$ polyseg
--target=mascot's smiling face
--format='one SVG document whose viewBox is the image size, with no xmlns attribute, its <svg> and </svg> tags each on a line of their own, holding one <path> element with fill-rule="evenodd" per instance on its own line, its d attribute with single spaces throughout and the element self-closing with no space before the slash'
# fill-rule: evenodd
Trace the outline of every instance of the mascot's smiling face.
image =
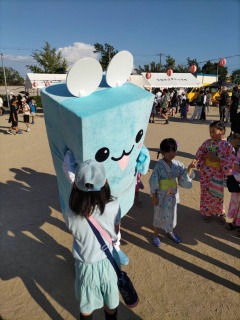
<svg viewBox="0 0 240 320">
<path fill-rule="evenodd" d="M 130 83 L 125 83 L 130 75 L 133 66 L 131 53 L 121 52 L 112 59 L 105 78 L 107 83 L 104 88 L 98 85 L 100 75 L 94 75 L 97 60 L 93 61 L 94 68 L 88 65 L 91 74 L 90 79 L 95 78 L 91 85 L 86 85 L 86 81 L 80 77 L 80 87 L 78 83 L 77 70 L 68 73 L 67 83 L 58 84 L 42 89 L 41 94 L 49 142 L 52 154 L 60 190 L 61 202 L 68 203 L 69 189 L 66 182 L 66 178 L 62 172 L 62 162 L 67 149 L 72 151 L 77 163 L 90 159 L 94 159 L 104 164 L 108 181 L 113 195 L 117 197 L 120 203 L 123 216 L 131 208 L 134 198 L 136 178 L 135 173 L 136 161 L 143 143 L 154 98 L 152 94 L 145 90 Z M 115 75 L 122 68 L 124 72 L 115 78 Z M 116 62 L 120 63 L 120 67 L 116 67 Z M 126 64 L 128 73 L 124 71 Z M 80 69 L 84 69 L 80 62 Z M 120 62 L 122 56 L 124 61 Z"/>
</svg>

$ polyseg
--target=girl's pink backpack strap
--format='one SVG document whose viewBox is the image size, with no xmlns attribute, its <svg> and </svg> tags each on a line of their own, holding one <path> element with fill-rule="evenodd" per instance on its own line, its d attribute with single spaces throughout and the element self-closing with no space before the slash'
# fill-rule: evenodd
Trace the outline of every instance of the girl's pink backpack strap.
<svg viewBox="0 0 240 320">
<path fill-rule="evenodd" d="M 110 236 L 106 230 L 104 230 L 93 216 L 91 216 L 88 218 L 95 227 L 106 240 L 112 245 L 112 240 Z"/>
</svg>

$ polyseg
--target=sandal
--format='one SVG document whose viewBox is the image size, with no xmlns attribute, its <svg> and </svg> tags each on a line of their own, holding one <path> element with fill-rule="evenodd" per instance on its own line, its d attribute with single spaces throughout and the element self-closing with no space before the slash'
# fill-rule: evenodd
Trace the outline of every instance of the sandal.
<svg viewBox="0 0 240 320">
<path fill-rule="evenodd" d="M 211 216 L 202 215 L 204 216 L 202 217 L 204 222 L 209 223 L 211 222 Z"/>
<path fill-rule="evenodd" d="M 180 243 L 181 241 L 181 240 L 175 233 L 171 232 L 167 232 L 168 237 L 174 241 L 176 243 Z"/>
<path fill-rule="evenodd" d="M 152 237 L 152 242 L 155 247 L 159 247 L 161 243 L 159 237 L 155 235 Z"/>
<path fill-rule="evenodd" d="M 235 228 L 235 226 L 231 223 L 226 223 L 228 224 L 224 227 L 228 230 L 234 230 Z"/>
</svg>

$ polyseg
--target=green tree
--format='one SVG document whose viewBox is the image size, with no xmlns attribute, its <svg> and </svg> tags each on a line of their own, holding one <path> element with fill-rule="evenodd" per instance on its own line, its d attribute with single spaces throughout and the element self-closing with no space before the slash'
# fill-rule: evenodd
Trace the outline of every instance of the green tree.
<svg viewBox="0 0 240 320">
<path fill-rule="evenodd" d="M 67 72 L 68 65 L 66 59 L 62 57 L 61 52 L 57 53 L 55 48 L 52 48 L 48 42 L 45 42 L 45 44 L 42 50 L 33 52 L 32 56 L 37 63 L 39 65 L 29 65 L 25 66 L 28 67 L 32 72 L 37 73 L 62 74 Z"/>
<path fill-rule="evenodd" d="M 8 85 L 24 85 L 24 80 L 17 71 L 11 68 L 6 68 L 5 66 L 5 73 L 7 84 Z M 0 85 L 3 86 L 5 85 L 4 74 L 3 69 L 4 68 L 0 67 Z"/>
<path fill-rule="evenodd" d="M 233 71 L 231 77 L 231 81 L 239 85 L 240 83 L 240 69 Z"/>
<path fill-rule="evenodd" d="M 161 72 L 166 72 L 168 68 L 174 69 L 172 70 L 175 71 L 176 66 L 176 62 L 174 58 L 169 55 L 166 55 L 166 62 L 161 69 Z"/>
<path fill-rule="evenodd" d="M 207 62 L 202 68 L 202 72 L 205 74 L 218 74 L 218 80 L 220 81 L 224 81 L 226 80 L 227 72 L 227 67 L 221 66 L 218 65 L 218 61 L 217 63 L 213 63 L 209 61 L 207 61 Z"/>
<path fill-rule="evenodd" d="M 189 71 L 191 66 L 194 65 L 197 67 L 196 73 L 200 73 L 202 70 L 197 60 L 195 59 L 190 59 L 188 56 L 187 61 L 187 68 L 186 72 L 191 72 Z"/>
<path fill-rule="evenodd" d="M 99 63 L 101 64 L 103 71 L 106 71 L 107 67 L 109 63 L 113 57 L 115 55 L 119 52 L 118 51 L 114 49 L 115 48 L 107 43 L 104 44 L 104 45 L 97 43 L 95 43 L 94 46 L 94 53 L 99 53 L 100 55 Z"/>
</svg>

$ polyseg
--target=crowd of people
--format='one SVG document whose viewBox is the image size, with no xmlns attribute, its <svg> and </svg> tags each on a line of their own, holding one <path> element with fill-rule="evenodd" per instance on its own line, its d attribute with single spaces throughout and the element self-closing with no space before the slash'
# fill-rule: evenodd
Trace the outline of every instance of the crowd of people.
<svg viewBox="0 0 240 320">
<path fill-rule="evenodd" d="M 226 215 L 224 205 L 224 182 L 230 175 L 240 184 L 240 143 L 233 146 L 232 142 L 225 139 L 225 126 L 224 122 L 226 106 L 219 102 L 220 120 L 210 122 L 209 131 L 210 138 L 203 142 L 196 151 L 195 157 L 187 167 L 181 162 L 175 159 L 177 153 L 178 145 L 175 139 L 169 138 L 161 140 L 158 155 L 162 157 L 156 164 L 149 179 L 150 191 L 153 207 L 153 227 L 152 242 L 155 247 L 160 247 L 161 243 L 159 236 L 160 230 L 176 244 L 183 242 L 181 238 L 174 230 L 177 223 L 177 206 L 179 202 L 179 186 L 188 189 L 192 188 L 192 181 L 195 177 L 194 169 L 200 170 L 200 213 L 204 222 L 209 223 L 217 216 L 219 223 L 226 225 L 227 230 L 235 230 L 237 235 L 240 236 L 240 190 L 232 193 L 228 211 L 228 217 L 232 223 L 226 223 Z M 119 292 L 117 276 L 108 259 L 104 250 L 100 250 L 98 240 L 88 225 L 97 220 L 104 231 L 110 235 L 111 241 L 107 245 L 119 266 L 128 264 L 128 258 L 122 251 L 117 249 L 116 243 L 120 229 L 121 215 L 121 209 L 119 203 L 111 194 L 111 187 L 108 183 L 107 174 L 103 164 L 94 160 L 87 160 L 77 166 L 71 181 L 71 191 L 69 199 L 69 209 L 66 219 L 66 223 L 74 238 L 73 254 L 75 259 L 75 289 L 80 308 L 80 319 L 85 320 L 93 319 L 93 311 L 104 306 L 105 320 L 117 319 L 117 310 L 119 303 Z M 189 106 L 189 102 L 184 91 L 180 94 L 174 89 L 157 91 L 149 122 L 154 122 L 154 118 L 157 113 L 165 120 L 165 124 L 169 124 L 169 116 L 175 116 L 180 110 L 180 117 L 186 119 Z M 25 97 L 12 97 L 11 102 L 10 117 L 11 127 L 6 133 L 19 135 L 18 114 L 22 111 L 27 133 L 30 131 L 30 116 L 33 124 L 36 111 L 36 104 L 34 99 Z M 207 100 L 207 92 L 200 92 L 199 101 L 195 108 L 195 117 L 206 120 Z M 239 101 L 232 96 L 229 113 L 230 121 L 236 118 Z M 144 187 L 141 183 L 140 174 L 136 174 L 136 185 L 135 204 L 141 207 L 142 203 L 139 199 L 139 191 Z M 240 121 L 233 131 L 240 134 Z M 224 88 L 218 101 L 226 98 Z M 231 111 L 232 106 L 237 106 L 236 110 Z M 65 173 L 69 174 L 69 170 L 64 170 L 64 162 L 63 169 Z M 148 155 L 147 149 L 143 156 Z"/>
<path fill-rule="evenodd" d="M 37 111 L 37 107 L 36 102 L 33 97 L 22 96 L 20 93 L 17 97 L 13 95 L 10 98 L 10 114 L 8 122 L 12 124 L 11 125 L 10 127 L 6 132 L 7 134 L 14 135 L 18 135 L 23 133 L 23 129 L 19 129 L 18 122 L 19 124 L 18 117 L 21 112 L 23 116 L 23 121 L 25 124 L 26 128 L 26 132 L 30 132 L 30 117 L 31 119 L 31 124 L 35 124 L 35 118 Z"/>
<path fill-rule="evenodd" d="M 158 88 L 154 91 L 155 97 L 149 121 L 150 123 L 154 123 L 156 115 L 158 115 L 165 120 L 164 124 L 169 124 L 169 117 L 174 117 L 179 113 L 180 118 L 187 119 L 187 116 L 190 109 L 190 103 L 187 95 L 183 89 L 181 93 L 175 88 L 166 88 L 162 90 Z M 217 99 L 217 103 L 219 108 L 219 116 L 221 121 L 228 122 L 232 122 L 237 112 L 239 101 L 240 96 L 238 87 L 236 86 L 232 89 L 231 96 L 227 91 L 227 87 L 220 87 L 220 94 Z M 194 110 L 191 116 L 190 120 L 206 120 L 206 117 L 210 110 L 210 106 L 212 106 L 212 95 L 209 90 L 201 89 L 197 98 L 194 104 Z"/>
</svg>

